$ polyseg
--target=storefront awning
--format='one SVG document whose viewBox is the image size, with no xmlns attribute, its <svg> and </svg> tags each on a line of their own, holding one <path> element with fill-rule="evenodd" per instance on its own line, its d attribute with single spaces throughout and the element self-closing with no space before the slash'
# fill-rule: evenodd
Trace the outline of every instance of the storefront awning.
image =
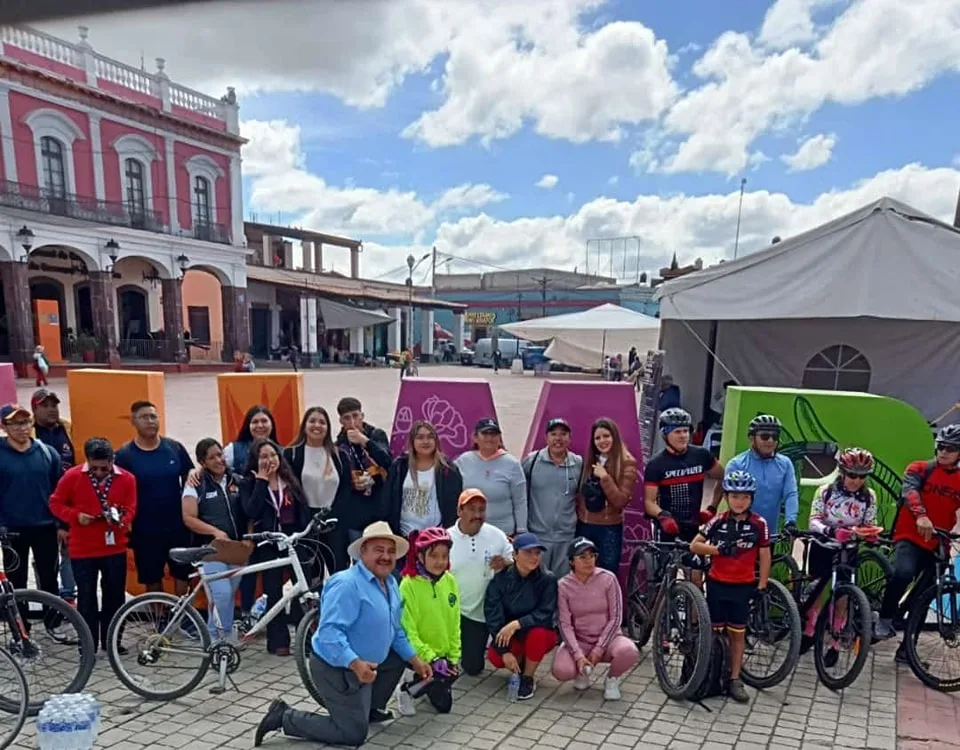
<svg viewBox="0 0 960 750">
<path fill-rule="evenodd" d="M 325 328 L 330 329 L 349 329 L 370 326 L 391 322 L 391 316 L 379 311 L 360 308 L 347 304 L 332 301 L 328 299 L 320 298 L 318 304 Z"/>
</svg>

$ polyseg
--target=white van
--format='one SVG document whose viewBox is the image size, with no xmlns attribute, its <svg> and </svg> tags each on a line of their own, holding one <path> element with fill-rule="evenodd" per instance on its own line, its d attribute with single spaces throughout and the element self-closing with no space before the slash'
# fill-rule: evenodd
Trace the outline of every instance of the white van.
<svg viewBox="0 0 960 750">
<path fill-rule="evenodd" d="M 501 368 L 509 369 L 512 361 L 523 353 L 531 344 L 529 342 L 511 338 L 499 338 L 498 347 L 501 353 Z M 477 342 L 474 352 L 473 365 L 481 367 L 493 367 L 493 356 L 492 339 L 484 338 Z"/>
</svg>

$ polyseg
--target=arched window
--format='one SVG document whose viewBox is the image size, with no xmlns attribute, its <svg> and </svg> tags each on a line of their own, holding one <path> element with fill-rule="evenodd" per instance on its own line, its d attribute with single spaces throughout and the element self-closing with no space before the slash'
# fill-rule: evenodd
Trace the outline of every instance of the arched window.
<svg viewBox="0 0 960 750">
<path fill-rule="evenodd" d="M 125 160 L 124 167 L 126 207 L 134 220 L 144 217 L 146 206 L 143 164 L 138 160 L 130 158 Z"/>
<path fill-rule="evenodd" d="M 195 176 L 194 182 L 195 223 L 197 227 L 204 226 L 209 226 L 212 222 L 210 199 L 210 182 L 206 177 L 200 176 Z"/>
<path fill-rule="evenodd" d="M 812 389 L 843 391 L 868 392 L 871 374 L 870 364 L 864 355 L 850 345 L 838 344 L 824 349 L 809 360 L 803 374 L 802 387 Z"/>
<path fill-rule="evenodd" d="M 43 185 L 46 197 L 64 199 L 67 193 L 67 182 L 64 155 L 64 146 L 56 139 L 49 136 L 43 136 L 40 141 Z"/>
</svg>

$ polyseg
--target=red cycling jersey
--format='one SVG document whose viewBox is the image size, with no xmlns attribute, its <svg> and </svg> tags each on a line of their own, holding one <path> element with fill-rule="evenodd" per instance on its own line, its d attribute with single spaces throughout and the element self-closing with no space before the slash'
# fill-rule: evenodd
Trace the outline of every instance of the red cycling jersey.
<svg viewBox="0 0 960 750">
<path fill-rule="evenodd" d="M 916 521 L 919 516 L 926 515 L 936 529 L 952 530 L 957 520 L 957 513 L 960 509 L 960 471 L 956 467 L 948 471 L 937 463 L 931 471 L 927 461 L 916 461 L 907 466 L 902 487 L 902 493 L 904 504 L 897 516 L 893 537 L 895 541 L 905 539 L 924 549 L 935 550 L 939 540 L 935 537 L 928 541 L 921 538 L 917 530 Z"/>
</svg>

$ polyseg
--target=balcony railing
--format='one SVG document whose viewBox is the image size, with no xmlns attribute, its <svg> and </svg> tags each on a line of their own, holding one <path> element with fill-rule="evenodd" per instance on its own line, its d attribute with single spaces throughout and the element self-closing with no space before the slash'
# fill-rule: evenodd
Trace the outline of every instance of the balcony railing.
<svg viewBox="0 0 960 750">
<path fill-rule="evenodd" d="M 159 212 L 131 207 L 127 203 L 101 200 L 94 198 L 69 194 L 58 194 L 44 188 L 22 183 L 0 180 L 0 205 L 52 215 L 99 223 L 179 236 L 191 236 L 196 239 L 223 244 L 231 244 L 229 233 L 223 224 L 198 224 L 191 230 L 172 232 L 163 222 Z"/>
</svg>

